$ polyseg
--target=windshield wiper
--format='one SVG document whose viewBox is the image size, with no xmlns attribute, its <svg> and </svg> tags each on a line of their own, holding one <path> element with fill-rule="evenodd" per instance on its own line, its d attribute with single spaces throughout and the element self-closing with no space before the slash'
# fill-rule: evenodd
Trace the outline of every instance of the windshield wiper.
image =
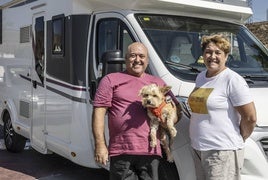
<svg viewBox="0 0 268 180">
<path fill-rule="evenodd" d="M 264 75 L 256 74 L 258 75 L 254 74 L 246 74 L 241 76 L 244 77 L 246 79 L 256 80 L 261 81 L 268 81 L 268 74 L 262 74 Z"/>
<path fill-rule="evenodd" d="M 247 83 L 250 84 L 254 84 L 254 81 L 249 78 L 246 76 L 245 77 L 243 76 Z"/>
<path fill-rule="evenodd" d="M 253 75 L 245 74 L 247 75 L 242 75 L 242 76 L 246 81 L 248 84 L 254 84 L 254 81 L 268 81 L 268 75 Z"/>
<path fill-rule="evenodd" d="M 256 74 L 258 75 L 254 74 L 255 75 L 251 74 L 244 74 L 246 75 L 242 75 L 242 77 L 247 78 L 261 79 L 268 80 L 268 74 L 262 74 L 264 75 Z"/>
<path fill-rule="evenodd" d="M 200 73 L 201 71 L 198 69 L 188 65 L 183 64 L 170 61 L 165 61 L 165 64 L 172 65 L 179 67 L 186 68 L 184 69 L 189 69 L 191 71 L 196 73 Z"/>
</svg>

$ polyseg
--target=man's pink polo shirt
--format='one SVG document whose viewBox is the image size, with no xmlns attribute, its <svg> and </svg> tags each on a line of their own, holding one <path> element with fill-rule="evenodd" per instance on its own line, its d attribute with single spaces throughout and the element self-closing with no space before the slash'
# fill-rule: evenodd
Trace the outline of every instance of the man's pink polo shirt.
<svg viewBox="0 0 268 180">
<path fill-rule="evenodd" d="M 161 86 L 165 85 L 164 81 L 157 77 L 145 74 L 141 77 L 137 77 L 130 75 L 125 72 L 118 72 L 109 74 L 102 79 L 99 85 L 94 101 L 94 107 L 108 107 L 109 138 L 109 152 L 110 156 L 121 155 L 119 154 L 140 155 L 161 155 L 160 143 L 158 139 L 158 144 L 156 148 L 151 148 L 149 143 L 150 139 L 149 134 L 149 118 L 144 108 L 141 103 L 141 97 L 138 95 L 141 88 L 146 85 L 154 83 Z"/>
</svg>

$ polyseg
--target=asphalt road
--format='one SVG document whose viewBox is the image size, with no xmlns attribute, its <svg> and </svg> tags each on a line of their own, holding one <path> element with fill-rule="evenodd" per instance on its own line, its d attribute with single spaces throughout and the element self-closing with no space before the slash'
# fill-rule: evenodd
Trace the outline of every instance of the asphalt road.
<svg viewBox="0 0 268 180">
<path fill-rule="evenodd" d="M 30 143 L 27 143 L 25 149 L 22 153 L 11 153 L 6 151 L 4 144 L 3 136 L 1 126 L 0 127 L 0 180 L 32 180 L 36 179 L 41 180 L 83 180 L 87 179 L 94 180 L 108 180 L 108 171 L 101 169 L 92 169 L 84 167 L 77 165 L 66 159 L 55 154 L 44 155 L 36 151 L 30 147 Z"/>
</svg>

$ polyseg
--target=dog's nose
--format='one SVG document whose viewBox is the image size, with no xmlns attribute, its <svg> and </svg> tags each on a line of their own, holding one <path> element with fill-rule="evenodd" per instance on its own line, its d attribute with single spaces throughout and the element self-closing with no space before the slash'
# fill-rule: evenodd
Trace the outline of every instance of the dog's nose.
<svg viewBox="0 0 268 180">
<path fill-rule="evenodd" d="M 151 100 L 147 100 L 146 102 L 147 104 L 151 104 Z"/>
</svg>

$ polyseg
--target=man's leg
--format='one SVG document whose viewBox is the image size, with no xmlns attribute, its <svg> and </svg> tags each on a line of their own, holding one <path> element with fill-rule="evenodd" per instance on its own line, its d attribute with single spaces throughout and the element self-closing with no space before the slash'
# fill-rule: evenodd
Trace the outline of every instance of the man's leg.
<svg viewBox="0 0 268 180">
<path fill-rule="evenodd" d="M 162 157 L 158 156 L 146 155 L 148 156 L 138 156 L 139 159 L 138 164 L 136 168 L 138 170 L 137 173 L 139 177 L 139 179 L 144 180 L 158 180 L 158 170 L 160 159 Z"/>
<path fill-rule="evenodd" d="M 110 180 L 123 180 L 121 179 L 128 180 L 138 180 L 135 170 L 133 166 L 133 158 L 132 156 L 124 155 L 120 155 L 118 156 L 114 156 L 110 158 Z"/>
</svg>

